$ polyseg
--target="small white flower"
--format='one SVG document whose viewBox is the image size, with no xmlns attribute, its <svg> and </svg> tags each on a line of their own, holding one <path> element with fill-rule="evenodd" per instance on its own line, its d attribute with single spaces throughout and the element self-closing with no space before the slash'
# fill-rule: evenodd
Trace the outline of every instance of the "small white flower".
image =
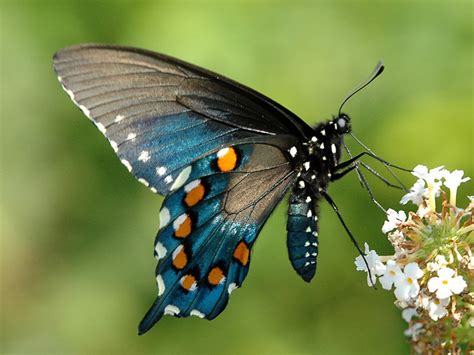
<svg viewBox="0 0 474 355">
<path fill-rule="evenodd" d="M 367 267 L 364 261 L 362 256 L 358 256 L 355 260 L 356 270 L 360 271 L 364 271 L 368 273 L 367 276 L 367 282 L 370 287 L 376 282 L 376 275 L 382 275 L 385 269 L 385 265 L 381 261 L 379 256 L 374 250 L 370 250 L 368 245 L 369 244 L 365 243 L 365 258 L 369 267 L 371 273 L 372 279 L 370 279 Z"/>
<path fill-rule="evenodd" d="M 437 255 L 434 262 L 428 262 L 427 265 L 427 270 L 431 272 L 433 272 L 437 271 L 443 267 L 445 267 L 448 263 L 446 259 L 443 255 Z"/>
<path fill-rule="evenodd" d="M 413 262 L 406 265 L 403 272 L 395 281 L 395 290 L 394 292 L 397 299 L 401 301 L 408 301 L 416 297 L 420 291 L 420 287 L 417 280 L 423 276 L 423 271 L 419 267 L 417 263 Z"/>
<path fill-rule="evenodd" d="M 418 179 L 415 183 L 410 189 L 408 193 L 404 195 L 400 201 L 400 203 L 404 205 L 410 201 L 416 205 L 420 205 L 423 201 L 424 197 L 427 197 L 427 188 L 425 188 L 425 181 L 422 179 Z"/>
<path fill-rule="evenodd" d="M 470 177 L 467 177 L 463 178 L 464 171 L 462 170 L 455 170 L 452 172 L 445 170 L 444 175 L 444 185 L 450 189 L 457 189 L 460 184 L 462 183 L 470 180 Z"/>
<path fill-rule="evenodd" d="M 407 308 L 402 311 L 402 317 L 406 322 L 410 322 L 411 320 L 414 316 L 418 316 L 418 314 L 416 310 L 416 308 Z"/>
<path fill-rule="evenodd" d="M 425 217 L 427 213 L 431 211 L 430 207 L 427 205 L 423 203 L 419 206 L 419 207 L 416 213 L 421 218 Z"/>
<path fill-rule="evenodd" d="M 426 311 L 429 307 L 431 300 L 431 298 L 423 292 L 420 292 L 419 296 L 418 297 L 415 302 L 416 307 L 426 309 Z"/>
<path fill-rule="evenodd" d="M 459 294 L 468 286 L 462 276 L 452 277 L 455 275 L 455 271 L 450 268 L 445 267 L 438 270 L 438 277 L 433 277 L 429 280 L 427 285 L 430 292 L 436 292 L 436 297 L 441 300 L 442 299 L 447 298 L 454 294 Z"/>
<path fill-rule="evenodd" d="M 388 260 L 386 264 L 386 267 L 383 274 L 379 279 L 379 280 L 381 284 L 384 289 L 389 290 L 391 289 L 396 279 L 397 279 L 402 276 L 402 272 L 400 268 L 396 263 L 394 260 Z"/>
<path fill-rule="evenodd" d="M 468 265 L 468 269 L 473 270 L 474 268 L 474 256 L 470 256 Z"/>
<path fill-rule="evenodd" d="M 387 209 L 387 221 L 385 221 L 382 228 L 382 232 L 385 233 L 389 232 L 396 228 L 397 228 L 398 224 L 399 224 L 406 221 L 407 217 L 404 211 L 399 211 L 398 214 L 395 210 L 391 209 Z"/>
<path fill-rule="evenodd" d="M 415 339 L 420 332 L 422 331 L 423 325 L 422 323 L 416 323 L 414 324 L 404 331 L 404 335 L 407 336 L 412 337 L 410 338 Z"/>
<path fill-rule="evenodd" d="M 442 318 L 448 314 L 446 307 L 449 303 L 450 301 L 450 297 L 442 299 L 437 299 L 433 300 L 429 303 L 428 308 L 429 315 L 433 320 L 437 321 L 437 320 Z"/>
<path fill-rule="evenodd" d="M 444 166 L 439 166 L 439 167 L 428 170 L 429 169 L 425 166 L 421 165 L 417 165 L 412 172 L 412 174 L 420 179 L 421 179 L 425 180 L 427 184 L 432 184 L 436 182 L 436 180 L 440 180 L 444 177 L 445 173 L 445 171 Z"/>
</svg>

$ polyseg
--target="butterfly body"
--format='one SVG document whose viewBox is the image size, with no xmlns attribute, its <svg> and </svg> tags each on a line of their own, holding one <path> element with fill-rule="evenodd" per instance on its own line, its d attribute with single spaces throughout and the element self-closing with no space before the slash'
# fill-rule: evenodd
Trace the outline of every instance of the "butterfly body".
<svg viewBox="0 0 474 355">
<path fill-rule="evenodd" d="M 145 333 L 164 315 L 213 319 L 224 309 L 232 291 L 241 286 L 248 272 L 253 244 L 268 217 L 287 191 L 291 189 L 287 228 L 287 247 L 292 266 L 305 281 L 310 281 L 315 274 L 318 249 L 318 203 L 333 178 L 340 159 L 343 135 L 350 131 L 350 118 L 344 114 L 312 128 L 292 113 L 270 99 L 227 78 L 167 56 L 139 49 L 105 45 L 81 45 L 62 49 L 54 56 L 54 66 L 60 82 L 73 101 L 107 138 L 120 160 L 133 175 L 153 192 L 166 196 L 160 211 L 160 224 L 155 243 L 157 298 L 139 326 L 139 333 Z"/>
</svg>

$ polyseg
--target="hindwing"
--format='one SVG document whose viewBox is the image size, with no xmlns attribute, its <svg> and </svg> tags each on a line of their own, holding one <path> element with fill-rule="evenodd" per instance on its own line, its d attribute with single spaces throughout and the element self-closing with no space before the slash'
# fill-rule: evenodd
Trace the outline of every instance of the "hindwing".
<svg viewBox="0 0 474 355">
<path fill-rule="evenodd" d="M 158 260 L 156 275 L 158 290 L 158 297 L 140 325 L 140 333 L 145 332 L 165 314 L 183 317 L 195 315 L 202 318 L 213 319 L 223 310 L 228 301 L 229 294 L 236 288 L 240 287 L 248 271 L 252 246 L 259 232 L 270 213 L 297 176 L 283 152 L 275 146 L 260 143 L 235 145 L 220 150 L 197 161 L 189 167 L 189 176 L 183 184 L 165 199 L 160 215 L 160 229 L 155 242 L 155 255 Z"/>
</svg>

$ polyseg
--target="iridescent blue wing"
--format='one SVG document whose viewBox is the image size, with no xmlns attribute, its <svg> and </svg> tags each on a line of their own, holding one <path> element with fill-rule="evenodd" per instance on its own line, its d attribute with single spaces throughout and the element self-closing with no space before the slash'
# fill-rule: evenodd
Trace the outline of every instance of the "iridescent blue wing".
<svg viewBox="0 0 474 355">
<path fill-rule="evenodd" d="M 138 49 L 99 45 L 84 45 L 62 49 L 54 56 L 54 67 L 61 83 L 71 98 L 106 137 L 122 162 L 135 177 L 153 191 L 167 196 L 160 214 L 162 227 L 156 240 L 155 253 L 160 260 L 157 270 L 159 297 L 141 324 L 140 331 L 145 332 L 166 313 L 180 316 L 197 315 L 211 319 L 218 315 L 226 305 L 229 293 L 241 284 L 247 272 L 251 247 L 261 227 L 288 187 L 293 183 L 295 172 L 290 151 L 311 135 L 312 129 L 293 114 L 271 100 L 246 87 L 218 75 L 166 56 Z"/>
<path fill-rule="evenodd" d="M 134 176 L 153 191 L 165 195 L 171 190 L 183 169 L 209 152 L 241 139 L 259 136 L 273 136 L 281 134 L 291 134 L 298 140 L 311 134 L 311 128 L 296 116 L 268 98 L 244 86 L 218 75 L 170 57 L 139 49 L 105 45 L 80 45 L 63 49 L 54 55 L 54 68 L 62 85 L 71 98 L 107 138 L 121 161 Z"/>
<path fill-rule="evenodd" d="M 290 261 L 296 272 L 307 282 L 311 281 L 315 274 L 317 265 L 318 246 L 318 202 L 317 197 L 304 185 L 296 185 L 293 189 L 290 197 L 287 226 L 287 244 Z"/>
<path fill-rule="evenodd" d="M 179 317 L 197 316 L 201 318 L 212 319 L 219 315 L 226 306 L 230 293 L 236 288 L 240 287 L 248 271 L 252 246 L 262 226 L 287 189 L 294 181 L 296 174 L 283 151 L 279 147 L 266 143 L 240 144 L 227 147 L 202 158 L 186 168 L 188 172 L 187 177 L 177 189 L 165 199 L 160 215 L 160 229 L 155 242 L 155 255 L 159 261 L 156 270 L 156 277 L 158 288 L 158 297 L 140 324 L 139 329 L 140 334 L 147 332 L 165 313 Z"/>
</svg>

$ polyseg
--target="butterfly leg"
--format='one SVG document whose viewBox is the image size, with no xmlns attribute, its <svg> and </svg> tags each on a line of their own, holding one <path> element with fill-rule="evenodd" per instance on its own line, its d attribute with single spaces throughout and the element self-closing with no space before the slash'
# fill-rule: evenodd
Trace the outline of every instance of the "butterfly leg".
<svg viewBox="0 0 474 355">
<path fill-rule="evenodd" d="M 401 167 L 388 162 L 374 154 L 369 152 L 362 152 L 342 163 L 338 164 L 335 168 L 336 171 L 339 170 L 343 169 L 349 166 L 360 159 L 362 157 L 366 155 L 371 157 L 376 160 L 377 160 L 386 166 L 391 167 L 407 172 L 411 172 L 411 170 L 404 168 Z"/>
<path fill-rule="evenodd" d="M 359 253 L 362 257 L 367 268 L 369 275 L 369 279 L 370 279 L 373 287 L 376 288 L 374 283 L 372 281 L 373 280 L 370 268 L 367 261 L 365 257 L 365 255 L 352 233 L 347 226 L 337 206 L 330 196 L 324 191 L 320 191 L 319 193 L 321 194 L 330 205 L 335 212 L 344 228 L 346 232 L 349 236 L 354 246 L 355 246 Z"/>
<path fill-rule="evenodd" d="M 392 183 L 387 179 L 375 170 L 365 163 L 364 162 L 360 162 L 360 165 L 364 167 L 366 169 L 376 177 L 383 182 L 388 186 L 394 188 L 406 191 L 406 188 L 402 187 L 403 186 L 396 185 Z"/>
</svg>

